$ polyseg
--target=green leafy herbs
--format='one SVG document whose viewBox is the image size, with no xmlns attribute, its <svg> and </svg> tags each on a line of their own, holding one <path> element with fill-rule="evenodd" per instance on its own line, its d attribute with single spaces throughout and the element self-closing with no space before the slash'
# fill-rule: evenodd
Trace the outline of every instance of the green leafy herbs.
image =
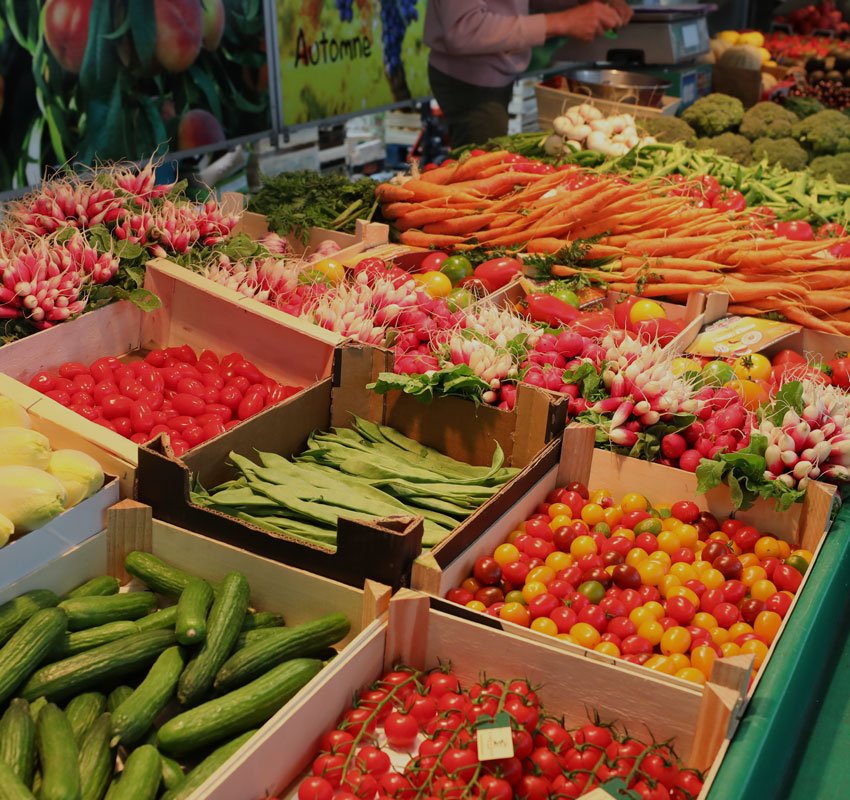
<svg viewBox="0 0 850 800">
<path fill-rule="evenodd" d="M 424 374 L 399 374 L 388 372 L 380 373 L 376 381 L 365 388 L 383 394 L 392 391 L 401 391 L 425 403 L 431 402 L 435 397 L 450 395 L 465 397 L 480 403 L 483 393 L 490 389 L 489 383 L 480 378 L 467 364 L 461 364 Z"/>
<path fill-rule="evenodd" d="M 792 411 L 799 415 L 804 410 L 805 404 L 803 398 L 803 384 L 799 381 L 790 381 L 783 384 L 776 393 L 774 399 L 767 412 L 768 417 L 774 425 L 781 426 L 785 415 L 788 411 Z"/>
<path fill-rule="evenodd" d="M 602 363 L 598 369 L 588 361 L 572 369 L 565 370 L 562 377 L 563 383 L 578 385 L 581 396 L 590 403 L 594 403 L 608 396 L 608 393 L 601 376 L 605 369 L 605 362 Z"/>
<path fill-rule="evenodd" d="M 723 453 L 716 455 L 715 460 L 703 459 L 696 471 L 698 481 L 697 492 L 704 493 L 725 482 L 729 487 L 732 503 L 735 508 L 747 509 L 759 498 L 775 500 L 777 510 L 786 511 L 796 502 L 802 502 L 805 496 L 805 490 L 791 489 L 780 481 L 766 478 L 764 474 L 767 467 L 765 456 L 768 441 L 766 437 L 760 434 L 753 434 L 747 448 L 731 453 Z"/>
<path fill-rule="evenodd" d="M 311 171 L 300 171 L 264 177 L 262 189 L 249 201 L 249 210 L 266 216 L 270 229 L 282 235 L 294 235 L 306 243 L 311 226 L 347 232 L 354 232 L 357 219 L 371 220 L 376 214 L 378 202 L 375 192 L 376 183 L 367 177 L 352 183 L 344 174 L 322 174 Z"/>
</svg>

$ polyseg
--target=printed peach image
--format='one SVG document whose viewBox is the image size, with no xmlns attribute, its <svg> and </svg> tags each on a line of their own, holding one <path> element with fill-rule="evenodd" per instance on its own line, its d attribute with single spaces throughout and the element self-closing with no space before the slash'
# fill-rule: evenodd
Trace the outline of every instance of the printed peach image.
<svg viewBox="0 0 850 800">
<path fill-rule="evenodd" d="M 0 192 L 28 186 L 50 168 L 68 163 L 91 164 L 96 161 L 145 159 L 155 152 L 214 148 L 230 139 L 259 135 L 271 129 L 265 45 L 266 25 L 262 0 L 33 0 L 27 3 L 0 3 L 0 115 L 5 111 L 0 127 Z M 10 74 L 17 75 L 14 87 L 7 82 Z M 13 101 L 16 114 L 8 113 Z"/>
</svg>

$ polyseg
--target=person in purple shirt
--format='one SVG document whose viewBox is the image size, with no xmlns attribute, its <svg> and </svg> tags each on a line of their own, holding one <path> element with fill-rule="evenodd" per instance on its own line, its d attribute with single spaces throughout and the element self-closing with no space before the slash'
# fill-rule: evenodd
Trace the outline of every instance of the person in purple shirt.
<svg viewBox="0 0 850 800">
<path fill-rule="evenodd" d="M 488 139 L 507 134 L 508 108 L 515 78 L 526 69 L 531 59 L 531 50 L 549 38 L 565 36 L 587 41 L 629 22 L 633 12 L 625 0 L 593 1 L 578 4 L 573 0 L 428 0 L 425 19 L 424 40 L 430 48 L 429 78 L 432 91 L 448 124 L 451 147 L 484 142 Z"/>
</svg>

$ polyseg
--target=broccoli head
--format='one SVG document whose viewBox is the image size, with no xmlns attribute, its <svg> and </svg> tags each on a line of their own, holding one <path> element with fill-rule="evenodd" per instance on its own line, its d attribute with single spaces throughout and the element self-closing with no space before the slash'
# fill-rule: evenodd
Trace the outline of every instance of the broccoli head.
<svg viewBox="0 0 850 800">
<path fill-rule="evenodd" d="M 782 139 L 790 136 L 793 125 L 797 123 L 798 119 L 794 113 L 773 102 L 767 101 L 758 103 L 746 111 L 741 122 L 739 133 L 752 141 L 763 138 Z"/>
<path fill-rule="evenodd" d="M 682 119 L 694 128 L 697 133 L 702 136 L 715 136 L 737 128 L 744 115 L 744 107 L 739 99 L 720 93 L 713 93 L 699 99 L 680 114 Z"/>
<path fill-rule="evenodd" d="M 833 110 L 824 110 L 797 122 L 792 129 L 792 137 L 801 142 L 805 148 L 815 155 L 827 155 L 850 151 L 850 119 L 839 111 Z"/>
<path fill-rule="evenodd" d="M 829 155 L 817 157 L 811 161 L 808 168 L 816 178 L 824 178 L 830 176 L 838 183 L 850 184 L 850 153 L 844 152 L 836 155 Z"/>
<path fill-rule="evenodd" d="M 696 132 L 688 123 L 678 117 L 666 115 L 661 115 L 641 121 L 643 128 L 660 142 L 671 143 L 682 141 L 692 147 L 696 144 Z"/>
<path fill-rule="evenodd" d="M 808 160 L 808 154 L 798 142 L 790 137 L 776 138 L 763 137 L 756 140 L 752 146 L 752 152 L 753 160 L 758 161 L 764 159 L 773 164 L 779 164 L 789 170 L 801 170 L 805 168 Z"/>
<path fill-rule="evenodd" d="M 790 96 L 784 99 L 783 105 L 786 109 L 792 111 L 800 120 L 824 110 L 825 106 L 815 97 L 795 96 Z"/>
<path fill-rule="evenodd" d="M 739 134 L 727 132 L 717 136 L 702 138 L 697 142 L 697 149 L 704 150 L 709 149 L 714 151 L 718 154 L 732 159 L 742 165 L 750 164 L 752 153 L 752 146 L 749 140 Z"/>
</svg>

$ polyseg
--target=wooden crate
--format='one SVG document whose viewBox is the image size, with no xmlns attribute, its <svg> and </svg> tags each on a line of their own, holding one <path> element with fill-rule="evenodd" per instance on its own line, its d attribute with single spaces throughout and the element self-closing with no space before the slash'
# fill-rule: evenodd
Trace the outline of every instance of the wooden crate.
<svg viewBox="0 0 850 800">
<path fill-rule="evenodd" d="M 685 471 L 641 461 L 594 448 L 594 430 L 591 426 L 571 425 L 566 429 L 562 440 L 551 444 L 539 457 L 538 473 L 543 471 L 545 477 L 528 490 L 525 496 L 459 555 L 449 554 L 438 547 L 417 559 L 413 567 L 411 587 L 437 598 L 434 606 L 535 641 L 553 642 L 553 637 L 466 608 L 442 599 L 448 590 L 459 585 L 469 575 L 476 560 L 483 555 L 490 555 L 517 525 L 529 517 L 552 489 L 576 481 L 591 487 L 604 487 L 618 497 L 629 491 L 643 494 L 655 503 L 670 503 L 683 499 L 693 500 L 701 509 L 710 511 L 719 517 L 727 517 L 733 511 L 727 486 L 720 486 L 703 495 L 697 494 L 695 475 Z M 812 551 L 816 559 L 832 518 L 836 497 L 833 487 L 812 481 L 804 502 L 784 512 L 776 512 L 773 502 L 758 500 L 750 510 L 737 512 L 736 517 L 795 545 Z M 554 645 L 565 652 L 582 653 L 588 658 L 619 664 L 624 668 L 645 672 L 645 668 L 587 650 L 577 645 L 556 640 Z M 747 693 L 748 701 L 775 648 L 771 647 L 766 660 Z M 787 621 L 805 589 L 809 569 L 786 617 Z M 681 679 L 670 677 L 670 681 L 682 683 Z"/>
<path fill-rule="evenodd" d="M 341 519 L 338 525 L 337 551 L 268 533 L 248 523 L 192 504 L 187 491 L 196 478 L 205 486 L 214 486 L 232 477 L 234 469 L 227 464 L 230 450 L 252 458 L 258 448 L 287 455 L 301 452 L 311 431 L 350 425 L 351 413 L 391 426 L 422 443 L 458 459 L 477 465 L 489 464 L 497 441 L 505 452 L 508 463 L 524 470 L 455 530 L 442 546 L 460 552 L 540 479 L 536 452 L 565 425 L 565 402 L 533 387 L 522 387 L 515 412 L 505 412 L 456 398 L 440 398 L 427 405 L 403 396 L 382 397 L 363 389 L 386 365 L 384 351 L 351 347 L 341 350 L 334 379 L 325 381 L 293 397 L 287 404 L 271 408 L 177 460 L 168 457 L 160 447 L 140 448 L 138 499 L 155 506 L 159 517 L 214 537 L 346 582 L 360 583 L 369 576 L 398 587 L 407 581 L 412 563 L 421 551 L 422 523 L 405 517 L 367 523 Z"/>
<path fill-rule="evenodd" d="M 282 613 L 288 625 L 297 625 L 334 612 L 344 613 L 351 621 L 351 632 L 337 647 L 341 653 L 358 650 L 360 641 L 368 641 L 380 624 L 376 621 L 387 611 L 390 588 L 367 580 L 361 588 L 351 587 L 262 558 L 249 552 L 215 542 L 203 536 L 153 519 L 151 507 L 127 500 L 110 508 L 107 528 L 59 558 L 47 562 L 36 572 L 17 582 L 0 588 L 0 603 L 32 589 L 50 589 L 61 595 L 87 580 L 107 573 L 125 581 L 129 579 L 123 567 L 125 556 L 134 549 L 152 553 L 175 566 L 212 581 L 221 580 L 229 571 L 241 571 L 250 583 L 252 608 Z M 274 728 L 285 711 L 286 706 L 260 730 L 257 737 Z M 324 678 L 321 673 L 290 702 L 297 705 L 301 696 Z M 197 796 L 207 796 L 203 788 Z"/>
<path fill-rule="evenodd" d="M 97 448 L 133 467 L 138 464 L 138 446 L 128 439 L 80 416 L 24 384 L 39 371 L 55 368 L 67 360 L 89 363 L 105 355 L 128 355 L 140 350 L 186 344 L 197 350 L 208 348 L 222 354 L 238 351 L 275 379 L 292 385 L 307 386 L 327 377 L 332 370 L 335 337 L 321 337 L 291 317 L 295 324 L 284 326 L 279 323 L 280 313 L 261 303 L 244 298 L 236 304 L 231 292 L 177 265 L 158 259 L 149 262 L 144 286 L 162 299 L 162 308 L 147 314 L 130 303 L 120 302 L 0 348 L 0 372 L 21 383 L 4 381 L 4 392 L 27 408 L 38 408 L 40 413 L 74 431 Z"/>
<path fill-rule="evenodd" d="M 487 676 L 502 679 L 525 678 L 536 688 L 547 713 L 564 718 L 567 727 L 586 723 L 589 709 L 596 709 L 604 721 L 615 721 L 633 732 L 649 728 L 657 741 L 670 739 L 686 765 L 715 773 L 735 726 L 734 710 L 739 704 L 749 671 L 746 658 L 731 659 L 705 687 L 667 682 L 648 670 L 638 673 L 572 653 L 565 653 L 545 642 L 533 642 L 476 625 L 430 608 L 427 597 L 404 589 L 391 599 L 389 617 L 328 668 L 310 692 L 304 693 L 300 702 L 290 704 L 278 718 L 213 776 L 203 792 L 204 800 L 242 800 L 273 795 L 289 800 L 296 797 L 297 783 L 315 756 L 321 734 L 334 728 L 341 713 L 350 705 L 352 695 L 398 663 L 427 669 L 449 661 L 464 686 L 478 681 L 485 666 Z"/>
</svg>

